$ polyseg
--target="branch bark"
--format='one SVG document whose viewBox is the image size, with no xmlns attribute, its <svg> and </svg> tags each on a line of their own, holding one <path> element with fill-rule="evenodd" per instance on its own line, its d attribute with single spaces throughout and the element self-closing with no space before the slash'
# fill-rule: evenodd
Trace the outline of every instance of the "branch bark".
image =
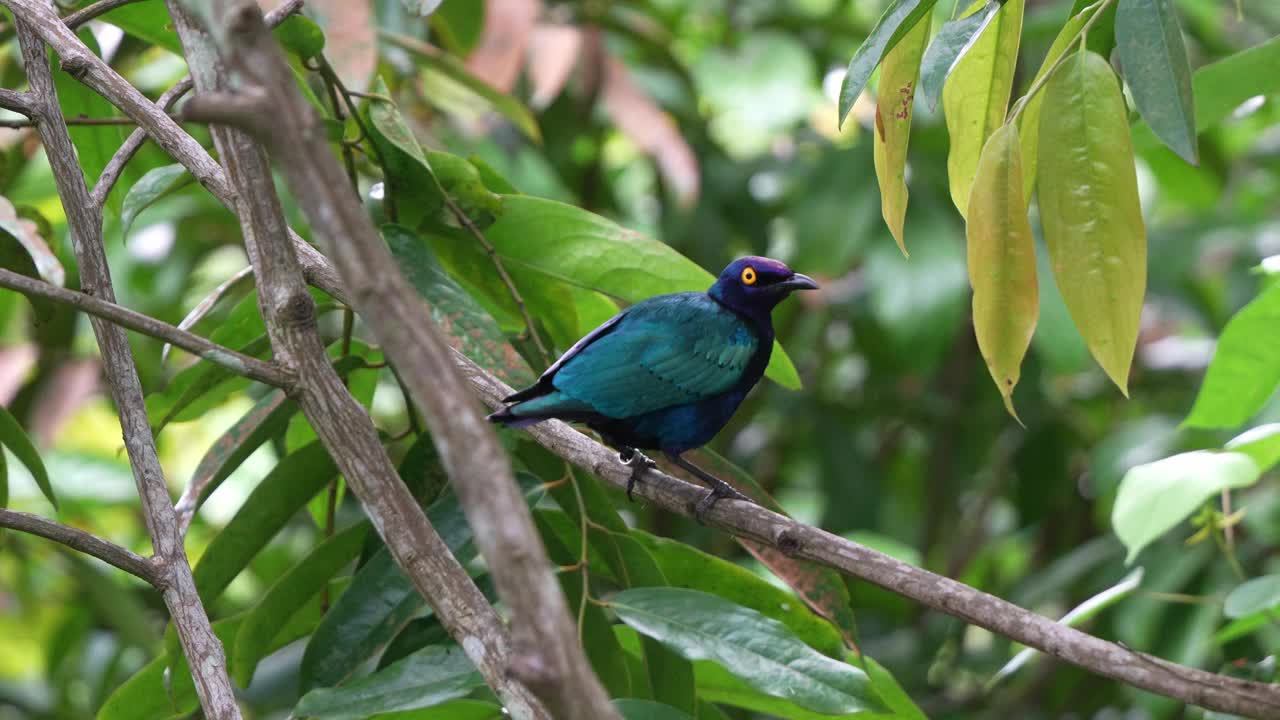
<svg viewBox="0 0 1280 720">
<path fill-rule="evenodd" d="M 164 576 L 158 567 L 149 560 L 131 551 L 83 530 L 52 521 L 33 514 L 0 508 L 0 528 L 8 528 L 48 539 L 93 557 L 131 574 L 158 588 L 163 588 Z"/>
<path fill-rule="evenodd" d="M 294 376 L 277 365 L 251 357 L 122 306 L 85 293 L 69 290 L 4 269 L 0 267 L 0 287 L 6 288 L 71 306 L 122 327 L 134 330 L 142 334 L 164 340 L 232 372 L 272 386 L 287 389 L 293 385 Z"/>
<path fill-rule="evenodd" d="M 240 200 L 238 210 L 243 234 L 258 279 L 259 301 L 277 359 L 297 371 L 299 382 L 294 395 L 396 559 L 514 717 L 539 719 L 552 717 L 523 684 L 511 675 L 509 642 L 499 617 L 439 536 L 393 468 L 366 412 L 352 397 L 332 369 L 316 329 L 313 305 L 273 185 L 265 153 L 248 134 L 228 127 L 214 127 L 211 132 Z M 212 40 L 198 27 L 177 0 L 168 2 L 199 92 L 192 103 L 231 86 Z M 297 94 L 290 72 L 285 87 L 272 98 L 274 109 L 261 108 L 261 115 L 287 122 L 285 93 Z M 256 58 L 245 47 L 226 54 L 240 64 L 283 62 L 281 57 Z M 327 189 L 346 201 L 353 197 L 341 173 Z M 333 217 L 311 214 L 313 228 L 328 228 L 337 222 Z M 252 5 L 252 21 L 272 45 L 256 5 Z M 313 151 L 317 158 L 328 157 L 328 146 Z M 253 99 L 250 91 L 235 97 Z M 222 4 L 221 11 L 233 10 L 230 5 Z M 477 539 L 485 531 L 476 527 Z"/>
<path fill-rule="evenodd" d="M 504 452 L 454 368 L 451 355 L 412 288 L 408 285 L 358 200 L 345 187 L 346 179 L 331 151 L 321 121 L 296 89 L 295 80 L 253 1 L 222 0 L 213 4 L 211 24 L 225 57 L 239 75 L 238 97 L 197 95 L 185 106 L 189 117 L 215 118 L 255 132 L 275 155 L 320 244 L 330 252 L 350 292 L 354 308 L 360 312 L 424 412 L 434 440 L 501 597 L 510 610 L 513 653 L 507 670 L 531 687 L 555 717 L 571 720 L 607 720 L 620 718 L 586 658 L 565 599 Z"/>
<path fill-rule="evenodd" d="M 125 446 L 138 489 L 161 577 L 162 594 L 192 671 L 195 687 L 206 716 L 215 720 L 237 720 L 241 717 L 227 672 L 223 649 L 199 600 L 153 440 L 140 383 L 124 330 L 108 321 L 90 317 L 102 356 L 104 371 L 119 414 Z M 58 100 L 43 41 L 22 14 L 15 12 L 17 31 L 29 84 L 33 112 L 41 117 L 39 130 L 67 218 L 69 232 L 80 270 L 82 292 L 114 304 L 115 299 L 101 233 L 102 217 L 100 209 L 92 203 Z"/>
</svg>

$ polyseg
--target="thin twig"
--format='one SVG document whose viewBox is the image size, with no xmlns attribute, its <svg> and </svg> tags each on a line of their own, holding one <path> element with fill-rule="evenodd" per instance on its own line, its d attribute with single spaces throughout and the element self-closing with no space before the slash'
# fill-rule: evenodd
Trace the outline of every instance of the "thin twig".
<svg viewBox="0 0 1280 720">
<path fill-rule="evenodd" d="M 95 3 L 68 14 L 63 19 L 64 24 L 69 28 L 75 30 L 81 25 L 95 18 L 119 7 L 141 1 L 139 0 L 100 0 Z"/>
<path fill-rule="evenodd" d="M 125 307 L 82 292 L 74 292 L 0 267 L 0 287 L 36 296 L 76 308 L 117 325 L 170 343 L 234 373 L 277 387 L 287 389 L 293 385 L 294 379 L 291 374 L 274 364 L 249 356 Z"/>
<path fill-rule="evenodd" d="M 0 108 L 6 109 L 26 115 L 31 115 L 31 102 L 30 93 L 4 88 L 0 88 Z"/>
<path fill-rule="evenodd" d="M 89 555 L 137 577 L 156 587 L 163 587 L 164 576 L 153 562 L 131 551 L 83 530 L 52 521 L 33 514 L 0 508 L 0 526 L 52 540 L 85 554 Z"/>
<path fill-rule="evenodd" d="M 91 191 L 91 197 L 98 206 L 102 206 L 127 164 L 136 154 L 149 137 L 147 131 L 137 127 L 117 150 L 103 170 Z M 189 76 L 167 89 L 156 102 L 156 107 L 167 113 L 187 91 L 194 87 Z"/>
<path fill-rule="evenodd" d="M 1035 95 L 1039 92 L 1066 61 L 1076 53 L 1064 51 L 1055 62 L 1029 89 L 1017 102 L 1009 114 L 1007 123 L 1015 123 L 1025 107 Z M 1102 5 L 1097 9 L 1092 17 L 1082 26 L 1078 35 L 1082 42 L 1086 39 L 1089 30 L 1105 13 L 1108 8 L 1115 0 L 1103 0 Z"/>
</svg>

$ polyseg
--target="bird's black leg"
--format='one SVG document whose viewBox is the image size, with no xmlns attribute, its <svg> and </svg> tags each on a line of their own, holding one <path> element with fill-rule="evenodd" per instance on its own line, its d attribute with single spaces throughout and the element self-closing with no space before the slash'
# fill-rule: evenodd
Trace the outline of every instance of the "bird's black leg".
<svg viewBox="0 0 1280 720">
<path fill-rule="evenodd" d="M 629 501 L 634 501 L 633 490 L 636 483 L 644 473 L 658 466 L 655 462 L 634 448 L 624 446 L 619 449 L 619 460 L 633 469 L 627 483 L 626 492 Z"/>
<path fill-rule="evenodd" d="M 751 500 L 724 481 L 705 471 L 676 454 L 667 453 L 668 458 L 677 465 L 689 472 L 711 487 L 711 491 L 695 506 L 695 518 L 701 523 L 703 517 L 719 499 L 726 498 L 751 502 Z"/>
</svg>

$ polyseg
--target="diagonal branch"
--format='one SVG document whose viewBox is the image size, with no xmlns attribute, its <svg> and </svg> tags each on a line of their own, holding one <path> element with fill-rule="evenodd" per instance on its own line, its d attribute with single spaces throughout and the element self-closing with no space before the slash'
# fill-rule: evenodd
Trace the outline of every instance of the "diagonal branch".
<svg viewBox="0 0 1280 720">
<path fill-rule="evenodd" d="M 91 192 L 92 200 L 101 207 L 128 163 L 141 148 L 149 136 L 144 128 L 135 128 L 114 154 L 100 175 Z M 164 92 L 156 102 L 156 107 L 167 113 L 180 98 L 193 87 L 189 75 Z"/>
<path fill-rule="evenodd" d="M 164 585 L 164 575 L 156 565 L 146 558 L 86 531 L 49 520 L 33 514 L 0 508 L 0 526 L 48 539 L 94 557 L 133 575 L 158 588 Z"/>
<path fill-rule="evenodd" d="M 91 316 L 107 379 L 118 411 L 124 441 L 141 500 L 159 572 L 163 574 L 162 593 L 191 669 L 196 691 L 206 716 L 214 720 L 239 720 L 241 716 L 226 668 L 225 654 L 199 598 L 158 457 L 144 403 L 141 385 L 124 329 L 107 321 Z M 43 41 L 21 13 L 14 14 L 31 95 L 33 112 L 42 118 L 38 128 L 64 209 L 71 239 L 80 270 L 82 292 L 115 302 L 102 236 L 102 213 L 92 202 L 61 111 Z"/>
<path fill-rule="evenodd" d="M 0 287 L 6 288 L 71 306 L 125 328 L 171 343 L 232 372 L 272 386 L 289 389 L 294 381 L 292 374 L 274 364 L 249 356 L 125 307 L 82 292 L 69 290 L 4 269 L 0 267 Z"/>
</svg>

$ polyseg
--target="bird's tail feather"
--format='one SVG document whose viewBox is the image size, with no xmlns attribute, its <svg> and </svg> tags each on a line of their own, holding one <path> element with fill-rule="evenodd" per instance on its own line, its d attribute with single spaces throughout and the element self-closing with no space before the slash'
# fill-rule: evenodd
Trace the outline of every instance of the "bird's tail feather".
<svg viewBox="0 0 1280 720">
<path fill-rule="evenodd" d="M 489 415 L 487 419 L 492 422 L 514 428 L 526 427 L 544 420 L 590 410 L 590 406 L 572 398 L 559 391 L 554 391 L 547 394 L 527 399 L 505 407 Z"/>
</svg>

